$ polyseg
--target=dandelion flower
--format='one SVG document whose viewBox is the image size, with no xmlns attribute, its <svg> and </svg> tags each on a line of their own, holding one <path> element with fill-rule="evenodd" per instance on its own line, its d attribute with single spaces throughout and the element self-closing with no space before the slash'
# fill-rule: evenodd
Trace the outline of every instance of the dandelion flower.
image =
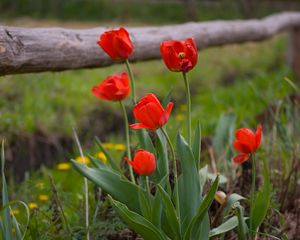
<svg viewBox="0 0 300 240">
<path fill-rule="evenodd" d="M 61 162 L 63 163 L 59 163 L 57 166 L 57 169 L 60 170 L 64 171 L 65 170 L 69 170 L 71 167 L 70 163 L 65 162 Z"/>
<path fill-rule="evenodd" d="M 114 149 L 118 151 L 125 151 L 126 147 L 124 144 L 115 144 Z"/>
<path fill-rule="evenodd" d="M 37 203 L 34 202 L 30 202 L 28 205 L 29 208 L 32 209 L 37 209 L 38 207 Z"/>
<path fill-rule="evenodd" d="M 85 155 L 83 158 L 80 156 L 79 156 L 74 160 L 77 162 L 83 164 L 89 164 L 90 162 L 89 157 L 88 159 Z"/>
<path fill-rule="evenodd" d="M 49 196 L 44 194 L 42 194 L 38 196 L 39 200 L 42 201 L 48 201 L 49 200 Z"/>
</svg>

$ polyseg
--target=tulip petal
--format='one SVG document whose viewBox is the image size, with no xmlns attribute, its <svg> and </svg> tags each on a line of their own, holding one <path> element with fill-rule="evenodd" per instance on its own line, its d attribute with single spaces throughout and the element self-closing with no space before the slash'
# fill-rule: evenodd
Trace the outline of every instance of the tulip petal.
<svg viewBox="0 0 300 240">
<path fill-rule="evenodd" d="M 113 35 L 112 31 L 107 31 L 100 36 L 100 40 L 98 41 L 98 45 L 113 59 L 117 59 L 118 57 L 115 50 L 111 46 L 111 44 L 113 40 Z"/>
<path fill-rule="evenodd" d="M 150 102 L 154 102 L 158 107 L 161 111 L 162 113 L 164 110 L 160 102 L 157 97 L 153 94 L 152 93 L 148 93 L 146 96 L 148 101 Z"/>
<path fill-rule="evenodd" d="M 232 143 L 234 144 L 233 145 L 236 150 L 240 152 L 245 153 L 247 154 L 252 152 L 251 146 L 250 146 L 246 143 L 244 143 L 240 141 L 236 141 Z"/>
<path fill-rule="evenodd" d="M 160 122 L 159 120 L 161 126 L 165 125 L 169 118 L 171 112 L 174 105 L 174 104 L 175 103 L 172 102 L 168 103 L 168 104 L 164 113 L 160 120 Z"/>
<path fill-rule="evenodd" d="M 256 144 L 255 145 L 256 149 L 255 150 L 259 147 L 261 141 L 262 131 L 262 126 L 263 125 L 259 124 L 256 131 L 255 136 L 255 140 Z"/>
<path fill-rule="evenodd" d="M 148 129 L 152 130 L 153 129 L 149 128 L 150 127 L 142 123 L 136 123 L 134 124 L 128 125 L 133 129 Z"/>
<path fill-rule="evenodd" d="M 236 133 L 236 137 L 237 141 L 241 142 L 245 144 L 249 147 L 251 152 L 254 152 L 256 148 L 256 144 L 255 135 L 250 129 L 246 128 L 240 128 Z"/>
<path fill-rule="evenodd" d="M 248 155 L 250 154 L 240 154 L 238 155 L 231 160 L 236 164 L 241 164 L 248 160 L 250 156 Z"/>
<path fill-rule="evenodd" d="M 168 104 L 166 108 L 165 112 L 169 118 L 169 116 L 173 108 L 174 104 L 175 103 L 172 102 L 168 103 Z"/>
</svg>

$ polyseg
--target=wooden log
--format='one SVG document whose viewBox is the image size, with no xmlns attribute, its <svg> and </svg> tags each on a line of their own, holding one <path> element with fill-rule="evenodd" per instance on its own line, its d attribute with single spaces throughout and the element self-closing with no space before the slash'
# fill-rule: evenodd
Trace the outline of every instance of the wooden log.
<svg viewBox="0 0 300 240">
<path fill-rule="evenodd" d="M 295 27 L 297 28 L 293 28 L 290 32 L 288 50 L 288 64 L 295 74 L 295 76 L 299 83 L 300 79 L 300 27 Z"/>
<path fill-rule="evenodd" d="M 101 67 L 114 64 L 101 49 L 96 45 L 99 35 L 107 29 L 102 27 L 98 28 L 81 30 L 58 28 L 21 28 L 0 26 L 0 75 L 35 72 L 50 71 L 58 71 L 70 69 Z M 216 21 L 197 23 L 188 23 L 177 25 L 157 27 L 146 27 L 128 28 L 134 44 L 134 53 L 131 58 L 132 61 L 140 61 L 160 58 L 159 46 L 162 41 L 170 39 L 184 39 L 188 37 L 194 37 L 197 43 L 199 49 L 228 44 L 239 43 L 253 41 L 259 41 L 270 38 L 283 30 L 292 29 L 300 26 L 300 12 L 287 12 L 269 16 L 259 20 Z"/>
</svg>

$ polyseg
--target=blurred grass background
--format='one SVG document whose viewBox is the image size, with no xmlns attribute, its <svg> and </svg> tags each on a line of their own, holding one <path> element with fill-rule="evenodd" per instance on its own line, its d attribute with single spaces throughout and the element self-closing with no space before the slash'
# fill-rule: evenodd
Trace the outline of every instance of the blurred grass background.
<svg viewBox="0 0 300 240">
<path fill-rule="evenodd" d="M 142 3 L 138 0 L 70 0 L 66 1 L 54 0 L 45 0 L 41 1 L 33 0 L 1 0 L 0 4 L 1 18 L 13 18 L 23 16 L 28 16 L 39 19 L 54 19 L 84 21 L 114 21 L 118 22 L 131 21 L 159 24 L 166 22 L 176 23 L 188 20 L 200 21 L 218 19 L 230 19 L 256 17 L 262 17 L 268 14 L 284 10 L 294 10 L 299 9 L 299 1 L 295 0 L 286 0 L 282 1 L 270 0 L 210 0 L 143 0 Z"/>
</svg>

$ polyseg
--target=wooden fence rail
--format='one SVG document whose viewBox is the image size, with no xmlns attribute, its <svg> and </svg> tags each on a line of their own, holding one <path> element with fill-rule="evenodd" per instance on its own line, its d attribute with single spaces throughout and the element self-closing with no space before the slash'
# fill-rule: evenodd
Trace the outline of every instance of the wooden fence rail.
<svg viewBox="0 0 300 240">
<path fill-rule="evenodd" d="M 101 49 L 96 44 L 99 35 L 107 29 L 102 27 L 98 28 L 80 30 L 59 28 L 21 28 L 0 26 L 0 75 L 49 71 L 57 71 L 73 69 L 100 67 L 111 65 L 113 63 Z M 284 12 L 286 13 L 275 14 L 259 20 L 212 21 L 211 22 L 189 23 L 177 25 L 156 27 L 146 27 L 128 28 L 134 44 L 134 52 L 131 61 L 140 61 L 160 58 L 159 44 L 164 40 L 171 39 L 184 39 L 188 37 L 194 37 L 197 43 L 199 49 L 228 44 L 265 40 L 274 36 L 280 32 L 285 30 L 289 30 L 291 34 L 289 49 L 289 63 L 294 69 L 300 79 L 300 12 Z"/>
</svg>

